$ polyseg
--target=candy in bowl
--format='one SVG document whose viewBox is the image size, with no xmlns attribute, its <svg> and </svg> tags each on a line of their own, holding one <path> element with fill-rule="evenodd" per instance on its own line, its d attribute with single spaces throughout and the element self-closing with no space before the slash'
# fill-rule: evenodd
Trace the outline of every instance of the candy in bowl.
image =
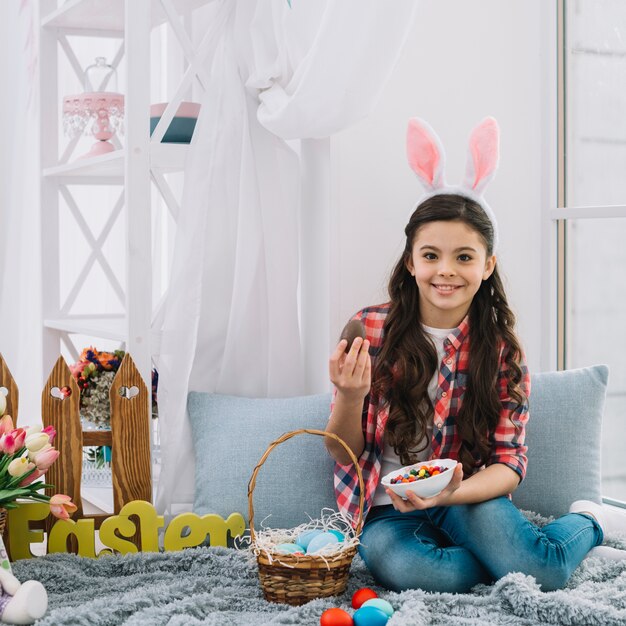
<svg viewBox="0 0 626 626">
<path fill-rule="evenodd" d="M 434 459 L 429 461 L 421 462 L 395 470 L 387 474 L 382 478 L 381 483 L 395 493 L 406 499 L 406 493 L 410 491 L 421 497 L 431 497 L 436 495 L 448 485 L 452 478 L 457 461 L 450 459 Z"/>
</svg>

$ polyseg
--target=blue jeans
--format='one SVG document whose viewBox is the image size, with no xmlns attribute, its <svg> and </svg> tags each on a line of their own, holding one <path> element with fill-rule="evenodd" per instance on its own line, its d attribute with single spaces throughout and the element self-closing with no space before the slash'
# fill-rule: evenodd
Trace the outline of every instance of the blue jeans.
<svg viewBox="0 0 626 626">
<path fill-rule="evenodd" d="M 563 516 L 541 528 L 529 522 L 507 497 L 499 497 L 482 503 L 433 508 L 401 514 L 390 505 L 374 507 L 368 514 L 360 541 L 359 552 L 373 576 L 380 585 L 395 591 L 416 588 L 429 591 L 465 593 L 478 583 L 490 583 L 514 571 L 533 576 L 544 591 L 559 589 L 565 586 L 572 573 L 591 548 L 603 542 L 603 532 L 595 520 L 583 514 L 571 513 Z"/>
</svg>

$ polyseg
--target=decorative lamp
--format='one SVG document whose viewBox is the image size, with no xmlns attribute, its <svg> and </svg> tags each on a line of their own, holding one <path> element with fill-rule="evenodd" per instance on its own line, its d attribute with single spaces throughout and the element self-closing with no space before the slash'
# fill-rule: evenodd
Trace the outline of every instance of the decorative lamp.
<svg viewBox="0 0 626 626">
<path fill-rule="evenodd" d="M 107 64 L 105 57 L 97 57 L 94 63 L 85 69 L 83 82 L 84 92 L 80 94 L 64 96 L 63 101 L 63 126 L 65 134 L 70 137 L 75 137 L 83 133 L 92 134 L 98 140 L 92 147 L 90 151 L 80 158 L 86 158 L 108 153 L 114 151 L 115 147 L 110 141 L 116 132 L 123 134 L 124 104 L 124 95 L 117 92 L 117 76 L 115 68 Z M 114 91 L 104 91 L 110 82 Z"/>
</svg>

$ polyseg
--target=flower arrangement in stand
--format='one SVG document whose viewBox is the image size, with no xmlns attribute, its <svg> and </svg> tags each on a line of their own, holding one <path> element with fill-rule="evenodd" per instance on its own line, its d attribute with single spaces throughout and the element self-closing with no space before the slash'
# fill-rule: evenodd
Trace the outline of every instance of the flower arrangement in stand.
<svg viewBox="0 0 626 626">
<path fill-rule="evenodd" d="M 110 428 L 110 407 L 109 392 L 116 373 L 125 355 L 125 351 L 119 350 L 112 352 L 99 351 L 93 347 L 83 349 L 78 362 L 70 366 L 70 370 L 80 388 L 80 398 L 81 418 L 99 428 Z M 153 368 L 152 375 L 152 401 L 153 417 L 157 417 L 156 392 L 158 381 L 158 373 Z"/>
<path fill-rule="evenodd" d="M 52 444 L 56 433 L 53 427 L 42 428 L 41 425 L 23 428 L 15 428 L 12 417 L 6 413 L 6 398 L 0 393 L 0 511 L 16 508 L 21 500 L 30 500 L 49 503 L 51 514 L 60 519 L 66 519 L 78 509 L 69 496 L 62 494 L 49 496 L 41 491 L 52 486 L 40 480 L 60 455 Z"/>
<path fill-rule="evenodd" d="M 110 352 L 100 351 L 93 347 L 88 347 L 83 350 L 77 362 L 70 366 L 70 370 L 80 390 L 80 414 L 84 425 L 96 429 L 110 429 L 110 399 L 109 394 L 115 376 L 125 355 L 125 351 L 121 350 Z M 84 449 L 83 480 L 86 484 L 110 484 L 111 476 L 110 472 L 111 452 L 110 446 L 95 446 Z M 157 409 L 156 396 L 158 381 L 158 372 L 153 368 L 152 375 L 152 416 L 157 418 Z"/>
<path fill-rule="evenodd" d="M 124 355 L 124 351 L 106 352 L 100 352 L 91 346 L 83 350 L 78 362 L 70 366 L 70 370 L 80 388 L 80 407 L 82 419 L 99 428 L 108 428 L 110 424 L 110 410 L 109 391 L 116 372 L 120 365 Z"/>
</svg>

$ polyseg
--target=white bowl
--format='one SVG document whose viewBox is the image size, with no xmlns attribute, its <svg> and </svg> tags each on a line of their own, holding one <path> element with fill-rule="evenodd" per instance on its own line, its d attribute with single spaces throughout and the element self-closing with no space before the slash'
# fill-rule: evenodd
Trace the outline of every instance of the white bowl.
<svg viewBox="0 0 626 626">
<path fill-rule="evenodd" d="M 397 494 L 406 499 L 406 493 L 410 491 L 421 497 L 431 497 L 436 495 L 442 491 L 450 482 L 455 468 L 457 464 L 457 460 L 447 459 L 435 459 L 418 463 L 408 466 L 403 467 L 387 474 L 381 479 L 381 483 Z M 401 474 L 409 473 L 413 469 L 418 469 L 423 466 L 438 466 L 450 468 L 441 473 L 431 477 L 417 480 L 413 482 L 391 484 L 391 479 L 396 477 Z"/>
</svg>

